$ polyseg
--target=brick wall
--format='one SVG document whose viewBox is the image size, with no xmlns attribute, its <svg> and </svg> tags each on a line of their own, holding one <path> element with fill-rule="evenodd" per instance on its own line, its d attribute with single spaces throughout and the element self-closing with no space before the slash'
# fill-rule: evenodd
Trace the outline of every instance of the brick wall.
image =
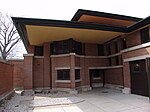
<svg viewBox="0 0 150 112">
<path fill-rule="evenodd" d="M 85 55 L 90 56 L 98 56 L 98 49 L 97 44 L 87 44 L 86 42 L 85 47 Z"/>
<path fill-rule="evenodd" d="M 14 64 L 13 77 L 13 84 L 14 88 L 18 88 L 23 87 L 23 66 L 24 60 L 10 60 L 10 62 Z"/>
<path fill-rule="evenodd" d="M 110 84 L 123 85 L 123 73 L 122 68 L 118 68 L 114 69 L 111 69 L 105 70 L 105 83 Z"/>
<path fill-rule="evenodd" d="M 135 31 L 137 32 L 134 32 L 130 34 L 129 33 L 126 37 L 126 41 L 127 47 L 130 47 L 135 46 L 141 44 L 141 41 L 140 37 L 141 39 L 140 35 L 140 31 Z"/>
<path fill-rule="evenodd" d="M 34 57 L 34 61 L 33 64 L 34 62 L 33 71 L 33 88 L 43 88 L 44 86 L 44 62 L 43 57 Z"/>
<path fill-rule="evenodd" d="M 13 64 L 11 64 L 3 62 L 0 61 L 0 95 L 4 94 L 5 93 L 9 92 L 13 90 Z"/>
</svg>

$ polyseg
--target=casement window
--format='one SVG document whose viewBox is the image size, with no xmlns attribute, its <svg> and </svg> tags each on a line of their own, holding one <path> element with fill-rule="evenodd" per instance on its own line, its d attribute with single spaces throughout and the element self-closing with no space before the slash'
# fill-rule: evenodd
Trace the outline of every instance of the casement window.
<svg viewBox="0 0 150 112">
<path fill-rule="evenodd" d="M 69 40 L 56 41 L 52 43 L 51 44 L 51 53 L 54 55 L 63 54 L 72 53 L 81 54 L 79 55 L 83 54 L 82 43 L 76 41 L 72 39 L 67 39 Z"/>
<path fill-rule="evenodd" d="M 118 43 L 116 42 L 114 42 L 115 52 L 116 53 L 118 53 Z"/>
<path fill-rule="evenodd" d="M 104 46 L 99 44 L 98 45 L 98 56 L 104 56 Z"/>
<path fill-rule="evenodd" d="M 93 73 L 93 78 L 99 78 L 100 76 L 99 70 L 94 70 Z"/>
<path fill-rule="evenodd" d="M 108 55 L 111 55 L 111 51 L 110 44 L 107 45 Z"/>
<path fill-rule="evenodd" d="M 80 78 L 80 69 L 75 69 L 75 80 L 79 80 Z"/>
<path fill-rule="evenodd" d="M 35 46 L 34 53 L 35 56 L 43 56 L 43 46 Z"/>
<path fill-rule="evenodd" d="M 70 69 L 64 69 L 62 70 L 57 70 L 57 80 L 70 80 Z"/>
<path fill-rule="evenodd" d="M 115 57 L 116 65 L 119 65 L 119 56 L 117 56 Z"/>
<path fill-rule="evenodd" d="M 141 43 L 145 43 L 150 41 L 149 28 L 150 27 L 147 27 L 141 30 L 140 31 L 141 39 Z"/>
<path fill-rule="evenodd" d="M 112 66 L 112 62 L 110 57 L 109 60 L 109 66 Z"/>
<path fill-rule="evenodd" d="M 124 38 L 123 37 L 122 42 L 123 49 L 126 49 L 127 47 L 126 43 L 126 39 Z"/>
</svg>

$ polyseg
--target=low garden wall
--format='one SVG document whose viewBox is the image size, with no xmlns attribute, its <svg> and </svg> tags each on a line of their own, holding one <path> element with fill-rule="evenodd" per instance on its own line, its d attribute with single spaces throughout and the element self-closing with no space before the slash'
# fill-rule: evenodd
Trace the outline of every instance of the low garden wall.
<svg viewBox="0 0 150 112">
<path fill-rule="evenodd" d="M 13 92 L 13 64 L 6 62 L 0 60 L 0 101 L 4 99 L 8 96 L 12 94 L 11 93 Z"/>
</svg>

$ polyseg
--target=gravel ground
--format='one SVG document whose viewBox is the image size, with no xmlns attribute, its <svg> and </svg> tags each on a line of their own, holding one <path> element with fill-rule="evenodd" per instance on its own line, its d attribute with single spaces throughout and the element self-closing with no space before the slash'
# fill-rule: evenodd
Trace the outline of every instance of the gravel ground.
<svg viewBox="0 0 150 112">
<path fill-rule="evenodd" d="M 32 100 L 33 98 L 33 96 L 21 96 L 21 93 L 20 95 L 21 92 L 15 92 L 15 94 L 13 96 L 10 100 L 5 100 L 3 104 L 2 104 L 0 108 L 0 112 L 29 112 L 29 111 L 33 109 L 31 107 L 30 109 L 27 102 Z"/>
<path fill-rule="evenodd" d="M 21 91 L 16 91 L 12 98 L 9 100 L 5 100 L 1 107 L 0 108 L 0 112 L 33 112 L 33 109 L 37 107 L 51 106 L 60 105 L 64 105 L 73 104 L 85 101 L 83 99 L 79 98 L 76 96 L 75 95 L 62 92 L 60 92 L 53 94 L 50 93 L 46 94 L 41 93 L 39 94 L 30 95 L 27 93 L 23 93 L 26 95 L 22 96 L 21 95 Z"/>
</svg>

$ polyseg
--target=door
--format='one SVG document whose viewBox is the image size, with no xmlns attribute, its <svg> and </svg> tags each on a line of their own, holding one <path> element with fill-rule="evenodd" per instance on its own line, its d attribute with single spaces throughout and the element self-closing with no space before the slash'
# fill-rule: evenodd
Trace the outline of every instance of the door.
<svg viewBox="0 0 150 112">
<path fill-rule="evenodd" d="M 104 71 L 100 69 L 91 69 L 90 72 L 90 87 L 99 87 L 104 86 Z"/>
<path fill-rule="evenodd" d="M 145 96 L 148 96 L 148 82 L 146 69 L 146 65 L 145 60 L 140 60 L 136 61 L 130 62 L 130 66 L 131 82 L 131 93 Z"/>
</svg>

